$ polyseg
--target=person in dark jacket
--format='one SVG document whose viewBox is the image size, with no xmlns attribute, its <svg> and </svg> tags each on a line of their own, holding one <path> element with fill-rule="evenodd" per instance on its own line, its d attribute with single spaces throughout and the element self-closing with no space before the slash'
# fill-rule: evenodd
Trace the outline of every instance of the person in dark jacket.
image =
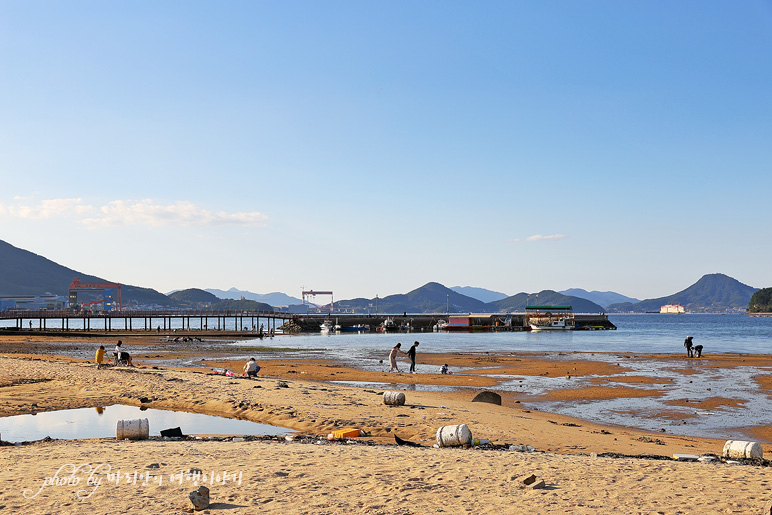
<svg viewBox="0 0 772 515">
<path fill-rule="evenodd" d="M 413 345 L 409 350 L 407 353 L 410 359 L 411 363 L 410 369 L 410 373 L 415 373 L 416 355 L 417 346 L 419 345 L 419 341 L 415 341 Z"/>
<path fill-rule="evenodd" d="M 693 342 L 692 344 L 693 337 L 688 335 L 684 342 L 684 347 L 686 348 L 687 352 L 687 357 L 694 357 L 693 352 Z"/>
</svg>

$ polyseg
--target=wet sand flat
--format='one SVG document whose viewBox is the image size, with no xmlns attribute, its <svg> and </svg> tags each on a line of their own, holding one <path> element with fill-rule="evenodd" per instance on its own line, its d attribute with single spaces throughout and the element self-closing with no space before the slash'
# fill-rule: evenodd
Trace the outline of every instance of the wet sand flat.
<svg viewBox="0 0 772 515">
<path fill-rule="evenodd" d="M 77 407 L 105 406 L 116 403 L 138 405 L 144 396 L 148 407 L 230 416 L 289 428 L 310 435 L 324 435 L 343 426 L 364 429 L 370 436 L 360 439 L 373 445 L 337 443 L 255 442 L 74 440 L 0 447 L 3 463 L 1 504 L 23 513 L 81 513 L 85 508 L 96 513 L 174 513 L 189 505 L 187 493 L 195 488 L 190 482 L 123 486 L 120 497 L 112 489 L 100 487 L 90 498 L 78 499 L 75 488 L 51 487 L 33 499 L 24 498 L 23 491 L 38 486 L 65 464 L 105 464 L 123 470 L 165 473 L 191 469 L 241 471 L 242 485 L 224 483 L 212 488 L 212 501 L 230 513 L 305 513 L 432 513 L 437 512 L 508 513 L 514 504 L 527 513 L 755 513 L 769 500 L 766 468 L 590 456 L 607 452 L 627 455 L 720 454 L 725 441 L 601 424 L 526 407 L 515 392 L 505 392 L 503 406 L 470 401 L 475 393 L 516 377 L 546 381 L 567 363 L 576 363 L 589 380 L 636 370 L 623 359 L 662 364 L 674 369 L 698 366 L 676 356 L 638 355 L 626 358 L 614 355 L 552 358 L 525 354 L 495 363 L 480 355 L 433 355 L 430 359 L 469 371 L 507 368 L 515 375 L 506 379 L 485 374 L 401 374 L 359 370 L 330 360 L 261 360 L 261 377 L 255 380 L 209 374 L 210 368 L 147 366 L 140 357 L 135 368 L 98 369 L 88 362 L 50 353 L 0 356 L 0 412 L 2 416 Z M 534 452 L 432 449 L 438 427 L 466 423 L 475 437 L 490 439 L 495 444 L 533 447 Z M 448 392 L 402 389 L 408 398 L 405 406 L 384 406 L 381 394 L 392 385 L 422 386 L 429 383 L 452 388 Z M 722 367 L 770 366 L 770 357 L 754 356 L 745 361 L 721 356 Z M 518 489 L 517 477 L 532 473 L 546 480 L 546 490 Z M 243 363 L 213 352 L 203 364 L 239 370 Z M 592 402 L 598 391 L 560 388 L 571 392 L 571 402 Z M 384 388 L 360 388 L 332 382 L 342 380 L 386 383 Z M 394 434 L 427 447 L 414 449 L 394 446 Z M 716 397 L 713 409 L 736 401 Z M 617 390 L 621 400 L 638 384 Z M 647 386 L 660 390 L 669 384 L 655 382 Z M 617 389 L 598 386 L 606 397 Z M 756 384 L 764 396 L 769 388 Z M 765 453 L 772 452 L 772 446 L 764 444 Z M 561 374 L 557 381 L 572 382 Z M 147 469 L 156 462 L 160 469 Z"/>
</svg>

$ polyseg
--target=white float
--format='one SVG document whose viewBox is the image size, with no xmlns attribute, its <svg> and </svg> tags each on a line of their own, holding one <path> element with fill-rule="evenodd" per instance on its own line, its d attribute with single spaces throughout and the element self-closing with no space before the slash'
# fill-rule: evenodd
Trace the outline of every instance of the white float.
<svg viewBox="0 0 772 515">
<path fill-rule="evenodd" d="M 730 458 L 757 458 L 761 459 L 763 456 L 763 450 L 759 442 L 727 440 L 723 449 L 723 456 Z"/>
<path fill-rule="evenodd" d="M 456 446 L 471 445 L 472 441 L 472 433 L 466 424 L 460 424 L 440 427 L 437 431 L 436 436 L 437 443 L 439 447 L 449 447 Z"/>
<path fill-rule="evenodd" d="M 406 398 L 404 392 L 394 391 L 386 391 L 383 395 L 383 403 L 387 405 L 393 405 L 400 406 L 405 404 Z"/>
<path fill-rule="evenodd" d="M 117 422 L 116 433 L 116 438 L 119 440 L 124 439 L 139 440 L 148 438 L 149 434 L 149 423 L 147 418 L 142 419 L 126 420 L 120 420 Z"/>
</svg>

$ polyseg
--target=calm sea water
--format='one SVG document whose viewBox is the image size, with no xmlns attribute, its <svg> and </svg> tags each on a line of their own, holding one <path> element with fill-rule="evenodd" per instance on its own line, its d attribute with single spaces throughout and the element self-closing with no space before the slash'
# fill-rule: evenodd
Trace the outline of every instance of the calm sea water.
<svg viewBox="0 0 772 515">
<path fill-rule="evenodd" d="M 550 359 L 571 360 L 577 352 L 596 353 L 593 358 L 623 365 L 620 374 L 608 377 L 607 387 L 651 389 L 657 395 L 650 397 L 584 401 L 542 401 L 538 396 L 552 390 L 581 388 L 593 385 L 591 377 L 498 377 L 502 381 L 494 388 L 502 393 L 511 392 L 523 401 L 524 406 L 598 422 L 673 434 L 742 439 L 753 438 L 746 428 L 770 423 L 772 419 L 772 399 L 760 389 L 755 379 L 758 375 L 771 374 L 772 370 L 743 367 L 720 369 L 706 367 L 708 360 L 686 358 L 683 343 L 686 336 L 694 336 L 694 343 L 704 345 L 704 355 L 715 353 L 772 353 L 772 317 L 751 317 L 743 315 L 618 315 L 609 317 L 618 328 L 614 331 L 529 332 L 505 333 L 316 334 L 278 337 L 260 343 L 297 350 L 286 354 L 313 359 L 315 355 L 336 359 L 361 369 L 388 372 L 387 353 L 396 342 L 402 342 L 404 348 L 416 340 L 420 342 L 417 372 L 437 374 L 438 367 L 421 363 L 420 354 L 440 352 L 485 352 L 506 354 L 520 351 L 541 352 Z M 725 406 L 710 410 L 677 405 L 684 402 L 699 402 L 716 396 L 741 401 L 738 407 Z M 442 390 L 446 387 L 392 383 L 362 382 L 353 386 L 410 390 Z M 680 354 L 685 357 L 682 361 L 643 359 L 623 354 L 633 352 Z M 642 376 L 670 380 L 667 384 L 632 384 L 624 380 L 626 376 Z M 235 347 L 255 344 L 254 340 L 233 343 Z M 677 368 L 688 368 L 690 373 L 686 374 Z M 455 373 L 464 373 L 464 369 L 454 369 Z"/>
<path fill-rule="evenodd" d="M 614 331 L 567 331 L 492 333 L 435 333 L 427 332 L 386 334 L 361 333 L 282 335 L 273 338 L 243 340 L 228 344 L 235 359 L 280 359 L 284 356 L 296 358 L 332 358 L 359 369 L 388 372 L 388 351 L 399 341 L 405 349 L 414 341 L 420 341 L 417 372 L 437 374 L 438 367 L 421 363 L 421 353 L 466 352 L 514 353 L 523 351 L 540 352 L 553 360 L 571 359 L 574 353 L 597 353 L 594 358 L 624 365 L 617 382 L 613 375 L 606 384 L 611 387 L 638 388 L 656 390 L 655 397 L 598 401 L 547 402 L 538 400 L 539 395 L 554 389 L 573 389 L 591 386 L 592 377 L 502 377 L 496 391 L 515 393 L 524 400 L 523 405 L 603 423 L 678 434 L 722 438 L 749 438 L 746 427 L 772 423 L 772 399 L 758 387 L 755 377 L 765 374 L 772 374 L 772 370 L 738 367 L 724 370 L 704 367 L 708 360 L 686 359 L 683 343 L 686 336 L 694 336 L 694 343 L 704 345 L 704 355 L 723 353 L 772 354 L 772 317 L 752 317 L 744 315 L 650 315 L 611 315 L 610 320 L 619 328 Z M 739 406 L 704 410 L 678 405 L 686 399 L 695 403 L 714 396 L 742 401 Z M 673 360 L 643 359 L 623 355 L 634 352 L 684 355 L 677 368 L 691 368 L 689 375 L 674 369 Z M 378 388 L 441 390 L 449 387 L 367 382 L 356 385 Z M 625 376 L 640 376 L 669 379 L 669 384 L 632 384 L 624 380 Z M 94 343 L 84 340 L 77 350 L 66 350 L 74 355 L 89 359 L 93 357 Z M 158 365 L 198 364 L 200 357 L 187 358 L 180 363 L 159 357 Z M 675 420 L 667 414 L 676 412 L 684 417 Z M 282 350 L 262 352 L 261 346 Z M 164 345 L 159 339 L 158 351 L 162 354 Z M 464 373 L 460 368 L 453 373 Z"/>
<path fill-rule="evenodd" d="M 703 344 L 706 353 L 772 353 L 772 317 L 753 317 L 745 315 L 669 315 L 647 314 L 643 315 L 610 315 L 609 319 L 619 328 L 614 331 L 523 332 L 505 333 L 439 333 L 423 332 L 406 334 L 354 333 L 285 335 L 269 340 L 262 340 L 262 344 L 291 348 L 350 353 L 390 349 L 397 341 L 406 342 L 420 341 L 424 352 L 494 352 L 551 350 L 603 352 L 612 351 L 634 352 L 683 353 L 683 339 L 693 335 L 695 344 Z M 62 324 L 59 320 L 49 320 L 46 327 L 57 328 Z M 15 320 L 0 321 L 0 327 L 15 326 Z M 135 329 L 143 326 L 145 320 L 137 319 L 131 324 Z M 75 330 L 80 328 L 78 320 L 71 320 L 70 329 Z M 248 340 L 236 344 L 253 346 L 257 340 Z M 91 329 L 100 329 L 99 322 L 94 320 Z M 123 325 L 116 324 L 112 329 L 120 331 Z M 178 320 L 172 327 L 180 329 Z M 27 328 L 25 319 L 23 327 Z"/>
<path fill-rule="evenodd" d="M 472 333 L 443 332 L 439 333 L 365 333 L 311 334 L 284 336 L 263 343 L 287 348 L 306 349 L 331 353 L 340 358 L 370 355 L 373 351 L 386 353 L 397 341 L 404 344 L 420 341 L 419 350 L 425 352 L 489 352 L 542 351 L 684 353 L 683 342 L 686 336 L 693 336 L 695 345 L 702 344 L 706 353 L 772 353 L 772 317 L 752 317 L 745 315 L 670 315 L 648 314 L 644 315 L 610 315 L 610 319 L 619 329 L 611 331 L 567 331 Z M 254 340 L 236 342 L 236 345 L 254 345 Z"/>
</svg>

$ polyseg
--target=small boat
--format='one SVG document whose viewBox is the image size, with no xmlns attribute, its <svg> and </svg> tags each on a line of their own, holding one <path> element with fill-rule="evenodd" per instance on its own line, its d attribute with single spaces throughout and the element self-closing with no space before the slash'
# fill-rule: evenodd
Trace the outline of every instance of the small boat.
<svg viewBox="0 0 772 515">
<path fill-rule="evenodd" d="M 531 330 L 572 330 L 576 327 L 566 318 L 561 318 L 556 320 L 548 320 L 550 319 L 538 320 L 538 319 L 529 323 Z"/>
<path fill-rule="evenodd" d="M 325 320 L 320 326 L 321 333 L 322 332 L 328 332 L 333 330 L 333 325 L 331 321 L 327 320 Z"/>
<path fill-rule="evenodd" d="M 443 320 L 438 320 L 436 324 L 433 327 L 434 331 L 442 331 L 447 329 L 448 325 L 449 325 L 447 321 Z"/>
<path fill-rule="evenodd" d="M 525 307 L 526 315 L 525 322 L 528 329 L 537 331 L 546 330 L 571 330 L 575 329 L 575 323 L 571 305 L 534 305 Z"/>
<path fill-rule="evenodd" d="M 366 332 L 370 330 L 370 329 L 369 325 L 363 324 L 356 324 L 352 326 L 345 326 L 340 329 L 343 332 Z"/>
<path fill-rule="evenodd" d="M 398 330 L 399 328 L 391 318 L 386 318 L 379 327 L 379 331 L 384 332 L 393 332 Z"/>
</svg>

